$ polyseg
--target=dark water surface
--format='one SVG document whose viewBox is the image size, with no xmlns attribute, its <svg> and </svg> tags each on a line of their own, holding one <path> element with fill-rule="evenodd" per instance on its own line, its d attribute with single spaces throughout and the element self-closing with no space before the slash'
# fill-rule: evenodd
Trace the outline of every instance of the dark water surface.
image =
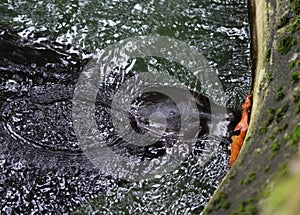
<svg viewBox="0 0 300 215">
<path fill-rule="evenodd" d="M 0 1 L 0 194 L 0 211 L 4 214 L 58 214 L 69 213 L 79 209 L 83 213 L 96 211 L 100 214 L 199 214 L 228 170 L 229 152 L 228 123 L 235 120 L 230 113 L 227 119 L 222 121 L 211 139 L 207 140 L 210 111 L 202 97 L 195 93 L 198 109 L 196 116 L 202 119 L 202 129 L 191 154 L 182 164 L 168 174 L 159 176 L 155 179 L 130 182 L 113 178 L 105 172 L 100 172 L 89 160 L 82 151 L 75 136 L 72 121 L 72 100 L 75 84 L 82 70 L 92 55 L 111 44 L 130 37 L 144 35 L 162 35 L 180 40 L 194 47 L 204 55 L 218 75 L 224 89 L 227 108 L 237 108 L 251 89 L 251 71 L 249 27 L 247 1 L 237 0 L 217 1 L 209 0 L 119 1 Z M 107 142 L 117 152 L 140 159 L 148 159 L 165 154 L 167 144 L 172 145 L 176 140 L 165 140 L 151 147 L 133 147 L 128 143 L 119 143 L 113 130 L 109 114 L 113 89 L 125 81 L 119 77 L 125 70 L 119 69 L 100 87 L 96 104 L 96 119 L 99 131 L 104 135 Z M 141 134 L 150 122 L 136 120 L 149 117 L 148 110 L 161 109 L 163 113 L 176 112 L 176 108 L 170 100 L 162 95 L 149 93 L 134 101 L 129 111 L 133 127 Z M 133 76 L 135 71 L 165 71 L 169 74 L 179 74 L 185 83 L 190 81 L 182 67 L 176 63 L 153 57 L 137 60 L 132 72 L 128 76 Z M 201 162 L 201 158 L 206 154 L 206 145 L 217 144 L 213 155 L 208 162 Z M 168 118 L 171 131 L 177 131 L 180 126 L 180 118 Z"/>
</svg>

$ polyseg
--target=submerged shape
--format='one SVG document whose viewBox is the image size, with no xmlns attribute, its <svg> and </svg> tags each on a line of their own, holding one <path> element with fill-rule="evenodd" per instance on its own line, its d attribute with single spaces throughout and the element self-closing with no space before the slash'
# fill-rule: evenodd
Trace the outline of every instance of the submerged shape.
<svg viewBox="0 0 300 215">
<path fill-rule="evenodd" d="M 252 92 L 247 98 L 245 102 L 242 106 L 243 110 L 242 116 L 240 121 L 237 125 L 234 130 L 235 132 L 240 131 L 240 134 L 237 136 L 232 136 L 231 153 L 230 163 L 230 167 L 234 164 L 238 156 L 244 141 L 246 135 L 248 130 L 248 125 L 250 117 L 250 110 L 252 103 L 251 101 L 252 97 Z"/>
</svg>

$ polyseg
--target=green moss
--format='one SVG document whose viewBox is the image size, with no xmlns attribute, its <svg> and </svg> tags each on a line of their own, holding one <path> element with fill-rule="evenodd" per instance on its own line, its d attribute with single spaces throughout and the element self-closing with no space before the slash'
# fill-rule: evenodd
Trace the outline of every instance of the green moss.
<svg viewBox="0 0 300 215">
<path fill-rule="evenodd" d="M 300 100 L 300 95 L 296 94 L 298 95 L 294 95 L 293 97 L 294 99 L 294 103 L 298 103 Z"/>
<path fill-rule="evenodd" d="M 235 178 L 236 174 L 236 173 L 237 172 L 233 173 L 229 176 L 229 181 L 233 180 Z"/>
<path fill-rule="evenodd" d="M 247 199 L 248 200 L 242 202 L 238 207 L 238 209 L 237 209 L 230 214 L 232 215 L 254 215 L 258 213 L 258 209 L 257 209 L 255 204 L 256 202 L 256 200 L 254 198 L 251 198 Z"/>
<path fill-rule="evenodd" d="M 252 136 L 248 136 L 245 140 L 246 142 L 250 141 L 251 137 Z"/>
<path fill-rule="evenodd" d="M 297 83 L 300 79 L 300 71 L 296 71 L 298 72 L 294 72 L 292 75 L 292 79 L 291 80 L 292 84 Z"/>
<path fill-rule="evenodd" d="M 275 120 L 276 122 L 280 122 L 282 118 L 286 113 L 288 110 L 289 106 L 290 105 L 286 104 L 284 105 L 280 108 L 278 109 L 275 115 Z"/>
<path fill-rule="evenodd" d="M 275 157 L 278 153 L 278 152 L 280 149 L 280 145 L 278 141 L 275 141 L 272 145 L 271 147 L 272 151 L 272 157 Z"/>
<path fill-rule="evenodd" d="M 296 109 L 295 113 L 298 114 L 300 113 L 300 100 L 296 105 Z"/>
<path fill-rule="evenodd" d="M 276 112 L 275 109 L 271 108 L 269 108 L 267 112 L 268 112 L 267 120 L 265 122 L 264 120 L 263 126 L 260 127 L 258 131 L 258 134 L 262 135 L 263 134 L 267 133 L 267 127 L 273 122 L 275 115 Z"/>
<path fill-rule="evenodd" d="M 260 129 L 259 127 L 258 134 L 261 135 L 267 133 L 267 128 L 265 127 L 261 127 Z"/>
<path fill-rule="evenodd" d="M 267 185 L 269 186 L 266 186 L 264 190 L 263 190 L 257 195 L 257 199 L 261 200 L 265 200 L 266 199 L 270 196 L 272 188 L 271 190 L 271 186 Z"/>
<path fill-rule="evenodd" d="M 295 113 L 298 114 L 300 113 L 300 95 L 294 95 L 294 102 L 296 105 L 296 109 Z"/>
<path fill-rule="evenodd" d="M 276 93 L 277 91 L 276 100 L 278 101 L 282 100 L 284 98 L 285 94 L 283 93 L 283 89 L 284 88 L 281 87 L 277 88 Z"/>
<path fill-rule="evenodd" d="M 247 179 L 243 180 L 240 181 L 240 185 L 248 185 L 249 184 L 255 180 L 256 180 L 256 176 L 255 172 L 251 171 L 252 172 L 249 172 Z"/>
<path fill-rule="evenodd" d="M 289 65 L 289 69 L 292 70 L 295 66 L 295 62 L 291 62 Z"/>
<path fill-rule="evenodd" d="M 213 210 L 213 208 L 211 207 L 207 207 L 207 213 L 210 214 Z"/>
<path fill-rule="evenodd" d="M 256 176 L 255 172 L 251 171 L 253 172 L 251 172 L 248 174 L 248 178 L 250 181 L 254 181 L 256 178 Z"/>
<path fill-rule="evenodd" d="M 276 128 L 275 131 L 275 133 L 281 133 L 281 132 L 286 130 L 288 128 L 288 124 L 285 124 L 281 126 Z"/>
<path fill-rule="evenodd" d="M 230 202 L 226 201 L 228 202 L 224 202 L 224 205 L 223 203 L 222 207 L 224 210 L 228 210 L 230 207 Z"/>
<path fill-rule="evenodd" d="M 273 135 L 269 136 L 270 141 L 271 140 L 274 140 L 276 138 L 274 137 L 276 136 Z"/>
<path fill-rule="evenodd" d="M 294 130 L 293 133 L 289 134 L 286 138 L 286 140 L 292 144 L 293 146 L 298 147 L 298 146 L 300 139 L 300 125 L 297 125 Z"/>
<path fill-rule="evenodd" d="M 293 0 L 293 5 L 292 3 L 291 9 L 295 14 L 299 15 L 300 13 L 300 0 Z"/>
<path fill-rule="evenodd" d="M 270 72 L 267 76 L 267 79 L 269 82 L 273 80 L 273 76 Z"/>
<path fill-rule="evenodd" d="M 297 104 L 300 100 L 300 95 L 298 94 L 296 95 L 294 95 L 294 103 Z"/>
<path fill-rule="evenodd" d="M 268 111 L 268 115 L 267 119 L 266 124 L 265 126 L 269 126 L 272 122 L 274 119 L 274 118 L 276 111 L 274 108 L 269 108 Z"/>
<path fill-rule="evenodd" d="M 279 41 L 278 52 L 281 54 L 285 54 L 289 52 L 291 50 L 292 46 L 296 45 L 297 42 L 295 38 L 291 36 L 287 36 L 285 37 Z"/>
<path fill-rule="evenodd" d="M 277 26 L 277 29 L 279 29 L 283 27 L 284 26 L 289 22 L 290 18 L 286 16 L 285 16 L 281 17 L 281 18 Z"/>
<path fill-rule="evenodd" d="M 218 194 L 212 203 L 212 208 L 207 209 L 210 211 L 209 213 L 213 210 L 219 210 L 221 209 L 226 210 L 230 208 L 230 202 L 228 202 L 227 198 L 227 194 L 223 192 L 219 192 Z"/>
<path fill-rule="evenodd" d="M 300 60 L 295 61 L 297 62 L 292 62 L 289 64 L 289 68 L 291 71 L 294 67 L 295 69 L 295 66 L 300 67 Z"/>
<path fill-rule="evenodd" d="M 300 16 L 297 16 L 295 21 L 293 22 L 289 28 L 290 33 L 292 34 L 296 32 L 300 29 Z"/>
<path fill-rule="evenodd" d="M 284 176 L 288 173 L 288 169 L 289 167 L 288 163 L 283 163 L 281 166 L 281 167 L 278 174 L 277 179 Z"/>
<path fill-rule="evenodd" d="M 270 61 L 271 53 L 271 49 L 268 49 L 266 52 L 265 56 L 265 60 L 268 61 Z"/>
<path fill-rule="evenodd" d="M 270 167 L 271 166 L 267 165 L 264 170 L 265 172 L 269 172 L 270 168 Z"/>
</svg>

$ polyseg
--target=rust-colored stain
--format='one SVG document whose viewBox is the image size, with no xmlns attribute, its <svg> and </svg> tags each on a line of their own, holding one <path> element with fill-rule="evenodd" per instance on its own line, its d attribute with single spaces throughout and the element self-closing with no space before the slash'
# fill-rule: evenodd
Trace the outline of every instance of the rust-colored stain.
<svg viewBox="0 0 300 215">
<path fill-rule="evenodd" d="M 240 131 L 240 134 L 237 136 L 232 136 L 231 153 L 230 163 L 230 167 L 234 164 L 242 147 L 246 134 L 247 134 L 250 117 L 250 111 L 252 103 L 252 97 L 253 93 L 251 93 L 247 98 L 246 100 L 242 106 L 243 112 L 242 111 L 242 116 L 240 121 L 236 126 L 234 130 L 235 131 Z"/>
</svg>

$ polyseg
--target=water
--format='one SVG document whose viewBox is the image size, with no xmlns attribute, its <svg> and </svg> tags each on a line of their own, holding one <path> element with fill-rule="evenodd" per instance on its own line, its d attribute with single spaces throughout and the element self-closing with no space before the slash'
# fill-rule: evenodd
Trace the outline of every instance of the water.
<svg viewBox="0 0 300 215">
<path fill-rule="evenodd" d="M 0 154 L 0 210 L 8 214 L 19 213 L 62 213 L 77 210 L 88 212 L 97 211 L 101 214 L 181 214 L 200 213 L 223 177 L 228 169 L 229 152 L 228 148 L 229 142 L 227 129 L 228 121 L 224 120 L 211 139 L 207 139 L 207 127 L 210 121 L 201 120 L 203 130 L 187 159 L 172 171 L 155 179 L 130 182 L 116 179 L 106 172 L 99 172 L 82 151 L 74 133 L 72 121 L 72 99 L 76 81 L 91 55 L 120 40 L 141 35 L 162 35 L 177 39 L 194 47 L 203 54 L 211 66 L 218 74 L 225 93 L 225 100 L 228 108 L 236 108 L 251 90 L 251 76 L 250 45 L 247 1 L 234 0 L 230 1 L 188 1 L 153 1 L 9 1 L 0 3 L 1 18 L 0 23 L 0 98 L 1 102 L 0 117 L 0 143 L 1 147 Z M 133 125 L 140 133 L 148 129 L 151 110 L 159 110 L 165 116 L 174 111 L 175 117 L 169 119 L 169 131 L 164 140 L 153 147 L 131 147 L 130 143 L 116 142 L 116 132 L 109 129 L 113 127 L 107 110 L 111 105 L 113 90 L 125 80 L 116 75 L 126 71 L 121 69 L 101 86 L 97 98 L 96 117 L 99 131 L 106 136 L 106 141 L 114 147 L 115 152 L 138 160 L 158 157 L 168 150 L 165 145 L 175 143 L 172 135 L 177 133 L 179 124 L 176 106 L 165 97 L 152 94 L 137 98 L 129 111 Z M 163 72 L 167 74 L 179 74 L 181 81 L 192 85 L 191 78 L 183 67 L 172 61 L 154 57 L 147 57 L 136 61 L 133 71 Z M 206 145 L 220 142 L 207 163 L 200 161 L 208 152 Z M 211 112 L 200 105 L 198 110 L 190 114 L 200 114 L 203 119 Z M 163 122 L 156 122 L 160 132 Z M 195 96 L 199 104 L 204 100 Z M 134 75 L 128 72 L 127 77 Z M 10 30 L 2 26 L 9 26 Z"/>
</svg>

